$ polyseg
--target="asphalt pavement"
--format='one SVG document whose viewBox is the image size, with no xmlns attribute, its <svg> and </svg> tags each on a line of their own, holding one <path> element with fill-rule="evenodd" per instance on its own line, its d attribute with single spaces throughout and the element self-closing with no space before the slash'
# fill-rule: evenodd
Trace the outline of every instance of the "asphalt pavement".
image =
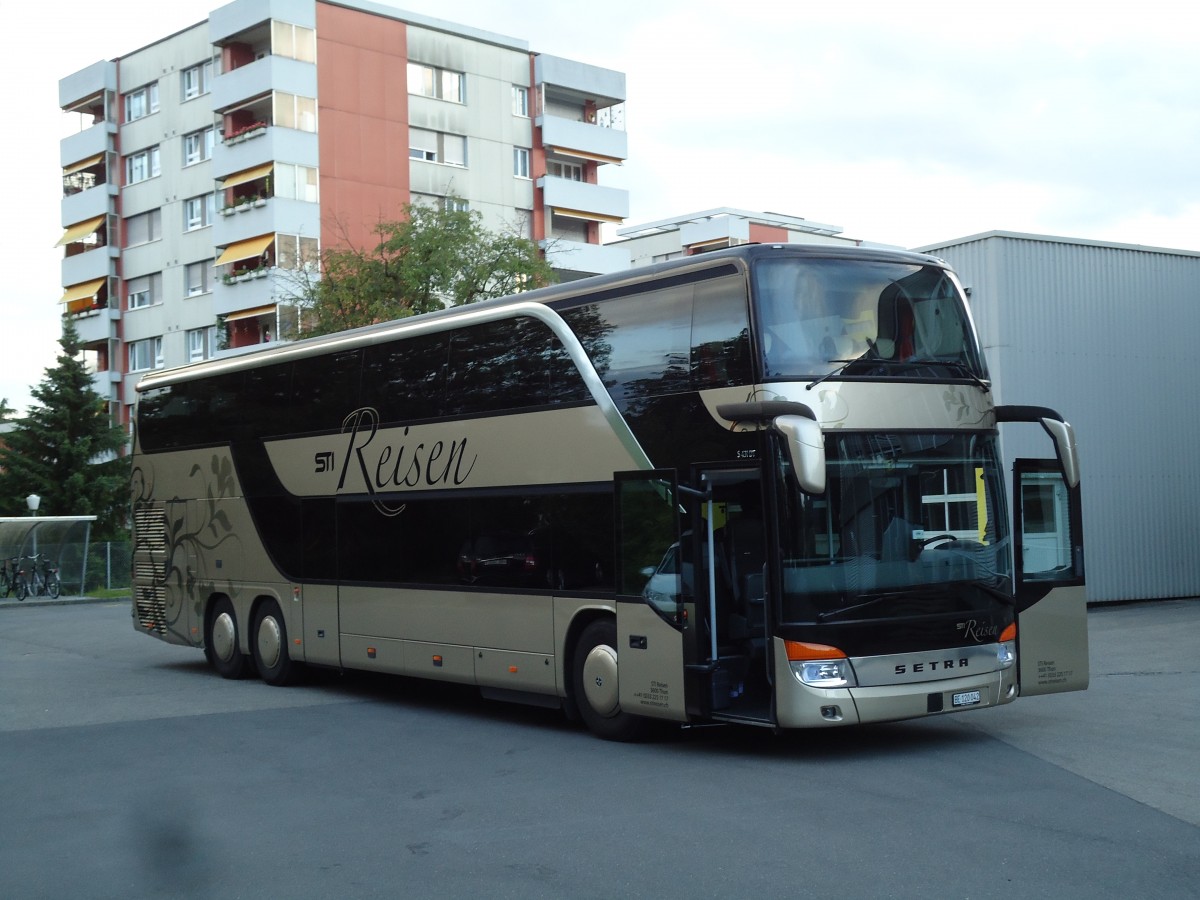
<svg viewBox="0 0 1200 900">
<path fill-rule="evenodd" d="M 1097 604 L 1089 610 L 1091 681 L 1088 691 L 1019 700 L 1011 705 L 953 717 L 962 724 L 1127 797 L 1193 825 L 1200 826 L 1200 764 L 1196 764 L 1200 740 L 1200 657 L 1194 647 L 1200 632 L 1200 597 L 1124 604 Z M 84 597 L 31 598 L 18 602 L 12 596 L 0 599 L 0 628 L 6 615 L 19 614 L 19 608 L 115 602 Z"/>
</svg>

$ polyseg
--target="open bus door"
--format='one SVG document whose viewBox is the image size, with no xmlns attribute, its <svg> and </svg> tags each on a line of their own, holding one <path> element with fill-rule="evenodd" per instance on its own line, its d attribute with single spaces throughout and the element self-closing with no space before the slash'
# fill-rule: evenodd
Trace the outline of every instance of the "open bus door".
<svg viewBox="0 0 1200 900">
<path fill-rule="evenodd" d="M 1025 696 L 1087 689 L 1089 681 L 1088 635 L 1081 529 L 1079 484 L 1070 485 L 1057 461 L 1019 459 L 1014 464 L 1014 517 L 1017 629 L 1020 693 Z"/>
<path fill-rule="evenodd" d="M 1017 629 L 1020 693 L 1025 696 L 1087 689 L 1089 681 L 1088 643 L 1078 456 L 1073 429 L 1056 411 L 1043 407 L 1004 405 L 996 407 L 997 423 L 1024 422 L 1040 424 L 1054 443 L 1057 460 L 1015 460 L 1013 499 Z"/>
<path fill-rule="evenodd" d="M 617 654 L 619 662 L 618 695 L 621 711 L 637 715 L 680 721 L 686 720 L 684 652 L 685 603 L 693 581 L 690 563 L 685 557 L 680 540 L 681 500 L 673 469 L 616 473 Z"/>
</svg>

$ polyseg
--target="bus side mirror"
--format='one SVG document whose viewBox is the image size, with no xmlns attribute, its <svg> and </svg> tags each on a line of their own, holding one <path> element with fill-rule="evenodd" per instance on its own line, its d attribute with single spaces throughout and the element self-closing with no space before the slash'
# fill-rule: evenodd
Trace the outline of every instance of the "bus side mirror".
<svg viewBox="0 0 1200 900">
<path fill-rule="evenodd" d="M 801 489 L 808 494 L 823 494 L 826 489 L 826 462 L 823 435 L 819 424 L 813 419 L 795 415 L 781 415 L 773 420 L 772 426 L 784 439 L 792 466 Z"/>
<path fill-rule="evenodd" d="M 1069 423 L 1044 417 L 1041 421 L 1043 427 L 1050 435 L 1054 442 L 1058 457 L 1061 463 L 1066 484 L 1073 489 L 1079 484 L 1079 469 L 1078 454 L 1073 427 Z"/>
<path fill-rule="evenodd" d="M 995 407 L 996 423 L 1013 422 L 1039 423 L 1053 440 L 1066 484 L 1072 489 L 1078 486 L 1080 476 L 1078 454 L 1073 427 L 1058 413 L 1047 407 L 1012 405 L 1005 404 Z"/>
</svg>

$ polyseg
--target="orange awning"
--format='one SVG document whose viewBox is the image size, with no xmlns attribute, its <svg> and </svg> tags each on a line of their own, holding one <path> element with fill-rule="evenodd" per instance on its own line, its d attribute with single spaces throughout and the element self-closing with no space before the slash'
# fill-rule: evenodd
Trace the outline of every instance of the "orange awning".
<svg viewBox="0 0 1200 900">
<path fill-rule="evenodd" d="M 223 188 L 229 188 L 252 181 L 270 174 L 274 166 L 274 162 L 269 162 L 264 164 L 226 176 L 222 180 Z"/>
<path fill-rule="evenodd" d="M 87 298 L 92 298 L 96 296 L 101 288 L 105 285 L 107 279 L 103 277 L 68 287 L 59 302 L 63 303 L 70 302 Z"/>
<path fill-rule="evenodd" d="M 624 161 L 620 158 L 555 145 L 546 147 L 547 150 L 562 156 L 609 164 L 621 165 Z"/>
<path fill-rule="evenodd" d="M 274 233 L 247 239 L 230 244 L 215 261 L 214 265 L 218 266 L 247 259 L 261 255 L 275 240 Z"/>
<path fill-rule="evenodd" d="M 557 207 L 552 207 L 552 211 L 556 214 L 567 217 L 589 221 L 605 223 L 620 223 L 624 221 L 622 217 L 593 212 L 583 211 Z"/>
<path fill-rule="evenodd" d="M 89 236 L 99 229 L 105 219 L 104 214 L 91 219 L 69 226 L 55 246 L 63 246 Z"/>
<path fill-rule="evenodd" d="M 233 312 L 225 316 L 225 321 L 229 322 L 256 317 L 269 314 L 274 314 L 277 306 L 273 304 L 255 308 Z"/>
<path fill-rule="evenodd" d="M 103 158 L 105 154 L 101 153 L 77 162 L 64 168 L 63 175 L 68 176 L 88 168 L 100 162 Z"/>
</svg>

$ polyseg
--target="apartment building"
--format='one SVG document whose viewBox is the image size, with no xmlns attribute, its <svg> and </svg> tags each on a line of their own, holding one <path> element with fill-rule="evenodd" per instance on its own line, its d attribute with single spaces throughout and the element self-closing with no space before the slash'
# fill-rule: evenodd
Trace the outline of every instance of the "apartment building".
<svg viewBox="0 0 1200 900">
<path fill-rule="evenodd" d="M 80 130 L 61 141 L 64 314 L 72 317 L 96 369 L 95 384 L 117 421 L 128 422 L 140 373 L 274 340 L 296 315 L 290 301 L 324 246 L 369 246 L 376 223 L 400 218 L 404 203 L 464 203 L 492 229 L 515 228 L 538 243 L 563 280 L 627 268 L 629 252 L 600 244 L 600 224 L 622 222 L 628 214 L 628 192 L 600 184 L 602 169 L 627 159 L 623 73 L 532 51 L 524 41 L 394 9 L 368 0 L 236 0 L 211 12 L 207 20 L 119 58 L 98 62 L 60 80 L 60 107 L 80 116 Z"/>
<path fill-rule="evenodd" d="M 623 249 L 628 253 L 631 265 L 635 267 L 749 243 L 789 243 L 885 247 L 890 246 L 843 236 L 841 227 L 816 222 L 799 217 L 767 212 L 757 212 L 728 207 L 721 207 L 616 229 L 617 238 L 609 246 Z"/>
</svg>

